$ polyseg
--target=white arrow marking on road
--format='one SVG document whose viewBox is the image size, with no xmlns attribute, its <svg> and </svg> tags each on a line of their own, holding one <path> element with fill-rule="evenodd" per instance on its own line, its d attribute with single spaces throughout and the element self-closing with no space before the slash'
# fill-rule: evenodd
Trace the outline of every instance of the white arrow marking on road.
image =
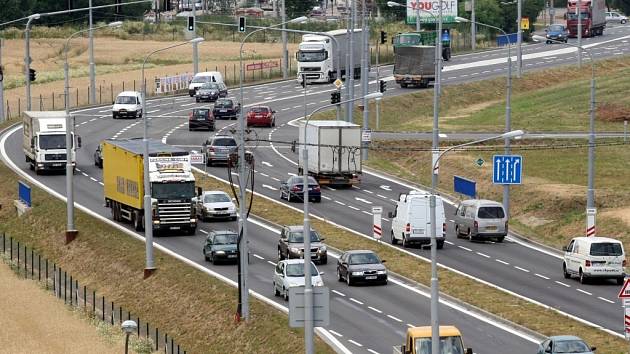
<svg viewBox="0 0 630 354">
<path fill-rule="evenodd" d="M 373 203 L 365 199 L 357 197 L 355 197 L 355 200 L 363 202 L 367 204 L 373 204 Z"/>
<path fill-rule="evenodd" d="M 387 191 L 391 191 L 391 187 L 387 185 L 381 185 L 380 188 L 385 190 Z"/>
<path fill-rule="evenodd" d="M 279 190 L 277 188 L 264 184 L 261 186 L 264 188 L 270 189 L 275 191 Z"/>
<path fill-rule="evenodd" d="M 271 167 L 273 167 L 273 165 L 265 161 L 262 161 L 261 163 L 266 166 Z"/>
</svg>

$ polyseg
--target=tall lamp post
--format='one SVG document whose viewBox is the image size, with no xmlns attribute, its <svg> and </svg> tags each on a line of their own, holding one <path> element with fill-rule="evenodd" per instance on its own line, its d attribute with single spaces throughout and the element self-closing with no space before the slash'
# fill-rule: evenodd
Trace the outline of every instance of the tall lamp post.
<svg viewBox="0 0 630 354">
<path fill-rule="evenodd" d="M 437 261 L 435 252 L 431 252 L 431 314 L 432 354 L 440 354 L 439 343 L 439 325 L 437 318 L 433 319 L 434 307 L 436 314 L 439 303 L 439 293 L 437 273 Z M 433 169 L 437 168 L 439 160 L 448 152 L 455 149 L 480 143 L 491 140 L 503 138 L 508 139 L 521 136 L 525 133 L 521 130 L 515 130 L 499 135 L 470 142 L 449 147 L 443 151 L 437 156 L 432 164 Z M 430 198 L 429 204 L 430 208 L 431 242 L 433 248 L 436 244 L 436 179 L 434 178 L 431 183 Z"/>
<path fill-rule="evenodd" d="M 244 116 L 244 110 L 241 108 L 239 116 L 239 144 L 238 149 L 239 171 L 239 197 L 241 201 L 239 204 L 239 231 L 240 238 L 239 249 L 241 255 L 248 255 L 247 244 L 247 231 L 245 198 L 246 194 L 245 161 L 245 132 L 246 126 Z M 239 257 L 241 273 L 239 276 L 239 316 L 247 320 L 249 316 L 249 309 L 247 283 L 247 257 Z M 243 89 L 243 79 L 244 75 L 243 60 L 243 48 L 244 44 L 249 37 L 255 33 L 265 30 L 266 28 L 259 28 L 245 35 L 240 44 L 239 54 L 240 64 L 239 89 L 240 102 L 243 107 L 243 98 L 244 94 Z M 303 16 L 268 27 L 269 28 L 278 27 L 290 23 L 300 23 L 306 21 L 307 17 Z"/>
<path fill-rule="evenodd" d="M 64 48 L 64 104 L 66 120 L 66 186 L 67 208 L 67 225 L 65 234 L 67 243 L 73 240 L 76 236 L 78 232 L 75 228 L 74 221 L 74 208 L 73 177 L 75 166 L 73 162 L 72 148 L 74 143 L 72 121 L 69 110 L 69 75 L 68 52 L 70 45 L 70 41 L 76 36 L 86 32 L 103 28 L 113 28 L 122 26 L 122 22 L 118 21 L 103 25 L 78 31 L 70 35 L 66 41 Z"/>
<path fill-rule="evenodd" d="M 596 225 L 595 213 L 590 214 L 588 210 L 593 211 L 595 207 L 594 202 L 594 170 L 595 148 L 595 67 L 595 63 L 591 51 L 578 44 L 567 43 L 543 37 L 539 35 L 535 35 L 531 38 L 536 41 L 550 41 L 577 48 L 578 56 L 583 51 L 588 54 L 591 64 L 590 96 L 589 117 L 588 159 L 587 196 L 587 203 L 586 207 L 587 215 L 587 221 L 586 236 L 595 236 L 596 232 L 595 223 Z"/>
<path fill-rule="evenodd" d="M 304 293 L 304 302 L 305 314 L 304 318 L 305 338 L 305 354 L 313 354 L 313 340 L 314 336 L 313 315 L 313 299 L 310 264 L 311 260 L 310 235 L 310 224 L 308 203 L 309 199 L 308 186 L 308 160 L 308 151 L 306 142 L 307 134 L 307 125 L 312 116 L 317 112 L 327 108 L 337 107 L 337 104 L 332 104 L 319 107 L 312 111 L 306 118 L 303 138 L 304 143 L 302 147 L 303 167 L 303 212 L 304 216 L 303 223 L 304 255 L 303 253 L 304 265 L 305 284 Z M 361 97 L 353 98 L 338 103 L 340 104 L 351 103 L 352 101 L 363 100 L 366 102 L 371 99 L 381 99 L 383 94 L 379 92 L 375 92 Z"/>
<path fill-rule="evenodd" d="M 145 65 L 151 55 L 162 51 L 189 44 L 195 44 L 204 41 L 204 37 L 198 37 L 188 41 L 179 43 L 159 49 L 153 51 L 146 55 L 143 61 L 141 72 L 142 98 L 143 132 L 143 166 L 144 202 L 144 220 L 146 251 L 146 263 L 144 271 L 144 277 L 146 278 L 152 274 L 155 270 L 153 251 L 153 225 L 152 214 L 151 187 L 149 177 L 149 151 L 148 128 L 148 113 L 146 109 L 146 96 Z"/>
<path fill-rule="evenodd" d="M 505 132 L 511 131 L 511 103 L 512 81 L 512 68 L 511 45 L 509 37 L 505 31 L 501 28 L 480 22 L 476 22 L 460 17 L 455 17 L 455 22 L 468 22 L 494 29 L 501 32 L 507 40 L 507 73 L 506 96 L 505 119 Z M 503 205 L 507 218 L 510 214 L 510 186 L 506 183 L 503 187 Z M 505 152 L 506 155 L 510 153 L 510 139 L 506 138 L 504 142 Z"/>
</svg>

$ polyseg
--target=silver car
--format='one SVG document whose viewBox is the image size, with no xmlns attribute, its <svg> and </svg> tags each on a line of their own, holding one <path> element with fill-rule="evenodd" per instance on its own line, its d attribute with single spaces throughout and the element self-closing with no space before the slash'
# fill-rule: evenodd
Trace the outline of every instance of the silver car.
<svg viewBox="0 0 630 354">
<path fill-rule="evenodd" d="M 508 222 L 506 214 L 501 203 L 489 200 L 465 200 L 460 204 L 455 213 L 454 221 L 455 225 L 455 230 L 457 237 L 466 236 L 471 241 L 479 239 L 480 240 L 493 239 L 501 243 L 508 232 Z"/>
<path fill-rule="evenodd" d="M 606 22 L 612 22 L 616 23 L 625 24 L 627 23 L 628 19 L 627 17 L 617 12 L 606 12 Z"/>
</svg>

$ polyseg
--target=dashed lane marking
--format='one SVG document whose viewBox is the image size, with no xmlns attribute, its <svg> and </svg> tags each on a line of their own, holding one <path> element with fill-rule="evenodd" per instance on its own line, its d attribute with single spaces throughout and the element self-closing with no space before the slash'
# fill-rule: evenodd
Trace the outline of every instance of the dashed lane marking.
<svg viewBox="0 0 630 354">
<path fill-rule="evenodd" d="M 271 261 L 268 261 L 266 262 L 274 266 L 275 268 L 276 265 L 277 264 Z"/>
<path fill-rule="evenodd" d="M 592 296 L 592 293 L 586 291 L 578 288 L 576 288 L 577 291 L 583 293 L 587 295 Z"/>
<path fill-rule="evenodd" d="M 331 330 L 329 329 L 328 331 L 333 334 L 339 337 L 343 337 L 344 336 L 339 333 L 333 330 Z"/>
<path fill-rule="evenodd" d="M 614 304 L 614 301 L 612 301 L 602 297 L 598 297 L 598 299 L 599 299 L 606 302 L 613 304 Z"/>
<path fill-rule="evenodd" d="M 253 256 L 261 260 L 265 260 L 263 259 L 265 258 L 257 254 L 253 254 Z"/>
<path fill-rule="evenodd" d="M 351 297 L 350 300 L 351 301 L 356 303 L 360 305 L 363 305 L 364 303 Z"/>
<path fill-rule="evenodd" d="M 402 320 L 396 317 L 391 315 L 388 315 L 386 316 L 398 322 L 402 322 Z"/>
<path fill-rule="evenodd" d="M 514 268 L 515 268 L 524 272 L 530 273 L 528 272 L 530 272 L 529 270 L 518 266 L 514 266 Z"/>
<path fill-rule="evenodd" d="M 536 273 L 535 272 L 535 276 L 539 277 L 546 280 L 549 280 L 550 278 L 540 274 Z"/>
<path fill-rule="evenodd" d="M 344 297 L 346 296 L 345 294 L 340 292 L 336 290 L 332 290 L 332 292 L 340 296 Z"/>
<path fill-rule="evenodd" d="M 350 340 L 347 341 L 359 347 L 363 347 L 363 345 L 355 341 L 350 339 Z"/>
<path fill-rule="evenodd" d="M 369 306 L 368 307 L 369 309 L 380 314 L 382 313 L 382 311 L 376 308 Z"/>
<path fill-rule="evenodd" d="M 510 263 L 507 262 L 499 259 L 496 259 L 494 260 L 505 265 L 509 265 Z"/>
<path fill-rule="evenodd" d="M 556 281 L 554 282 L 565 287 L 569 287 L 571 286 L 567 284 L 559 281 Z"/>
<path fill-rule="evenodd" d="M 487 258 L 491 258 L 490 256 L 480 252 L 477 252 L 475 253 L 483 257 Z"/>
<path fill-rule="evenodd" d="M 472 252 L 472 249 L 462 246 L 457 246 L 460 248 L 467 251 Z"/>
</svg>

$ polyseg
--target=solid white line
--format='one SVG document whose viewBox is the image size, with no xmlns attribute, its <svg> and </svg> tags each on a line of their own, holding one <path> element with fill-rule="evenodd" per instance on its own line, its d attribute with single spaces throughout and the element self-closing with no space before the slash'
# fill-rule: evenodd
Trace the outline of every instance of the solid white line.
<svg viewBox="0 0 630 354">
<path fill-rule="evenodd" d="M 360 305 L 363 305 L 364 303 L 351 297 L 350 300 L 351 301 L 352 301 Z"/>
<path fill-rule="evenodd" d="M 329 332 L 339 337 L 343 337 L 344 336 L 339 333 L 333 330 L 329 330 Z"/>
<path fill-rule="evenodd" d="M 514 266 L 514 268 L 515 268 L 524 272 L 525 272 L 529 273 L 530 271 L 526 269 L 522 268 L 518 266 Z"/>
<path fill-rule="evenodd" d="M 576 288 L 577 291 L 585 294 L 588 295 L 592 296 L 592 293 L 586 291 L 578 288 Z"/>
<path fill-rule="evenodd" d="M 270 265 L 276 266 L 277 264 L 271 261 L 267 261 L 267 263 L 272 264 Z"/>
<path fill-rule="evenodd" d="M 491 258 L 490 256 L 480 252 L 477 252 L 475 253 L 483 257 L 487 258 Z"/>
<path fill-rule="evenodd" d="M 460 248 L 467 251 L 472 252 L 472 249 L 462 246 L 457 246 Z"/>
<path fill-rule="evenodd" d="M 382 313 L 382 311 L 373 307 L 369 306 L 368 307 L 369 309 L 380 314 Z"/>
<path fill-rule="evenodd" d="M 253 256 L 261 260 L 265 260 L 263 259 L 265 258 L 257 254 L 253 254 Z"/>
<path fill-rule="evenodd" d="M 555 281 L 555 283 L 556 283 L 563 286 L 567 287 L 571 287 L 571 286 L 565 283 L 559 281 Z"/>
<path fill-rule="evenodd" d="M 373 214 L 364 210 L 361 211 L 361 212 L 368 215 L 372 216 Z"/>
<path fill-rule="evenodd" d="M 606 302 L 613 304 L 614 304 L 614 301 L 612 301 L 602 297 L 598 297 L 598 299 L 599 299 Z"/>
<path fill-rule="evenodd" d="M 340 296 L 344 297 L 346 296 L 345 294 L 333 289 L 332 291 L 331 289 L 332 292 Z"/>
<path fill-rule="evenodd" d="M 359 347 L 363 347 L 363 345 L 353 340 L 349 340 L 347 341 Z"/>
<path fill-rule="evenodd" d="M 398 322 L 402 322 L 402 320 L 398 318 L 391 315 L 388 315 L 386 316 Z"/>
<path fill-rule="evenodd" d="M 507 265 L 511 264 L 509 263 L 499 259 L 495 259 L 495 261 L 496 261 L 503 264 Z"/>
<path fill-rule="evenodd" d="M 549 280 L 550 278 L 540 274 L 536 273 L 535 272 L 535 276 L 539 277 L 546 280 Z"/>
</svg>

